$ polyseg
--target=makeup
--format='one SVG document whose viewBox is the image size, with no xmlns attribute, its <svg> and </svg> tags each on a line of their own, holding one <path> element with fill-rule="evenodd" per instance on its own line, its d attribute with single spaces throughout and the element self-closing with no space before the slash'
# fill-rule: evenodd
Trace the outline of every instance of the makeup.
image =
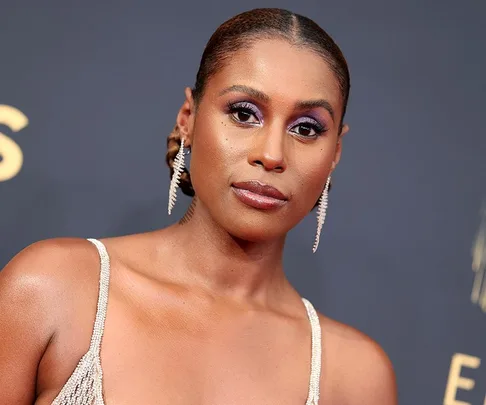
<svg viewBox="0 0 486 405">
<path fill-rule="evenodd" d="M 285 205 L 288 200 L 286 196 L 274 187 L 255 180 L 250 181 L 233 183 L 232 188 L 237 198 L 246 205 L 257 209 L 266 210 L 276 209 Z"/>
<path fill-rule="evenodd" d="M 239 123 L 242 123 L 252 125 L 263 125 L 263 115 L 256 105 L 247 101 L 239 101 L 241 102 L 228 103 L 227 107 L 228 113 L 232 114 L 232 118 Z M 255 119 L 256 117 L 256 121 L 250 120 L 252 115 Z M 246 115 L 248 119 L 244 119 Z"/>
<path fill-rule="evenodd" d="M 327 131 L 326 127 L 321 124 L 317 119 L 312 118 L 308 116 L 303 116 L 295 121 L 289 126 L 287 130 L 299 136 L 307 138 L 315 138 L 321 135 L 326 131 Z M 300 127 L 302 129 L 298 132 L 292 130 Z"/>
</svg>

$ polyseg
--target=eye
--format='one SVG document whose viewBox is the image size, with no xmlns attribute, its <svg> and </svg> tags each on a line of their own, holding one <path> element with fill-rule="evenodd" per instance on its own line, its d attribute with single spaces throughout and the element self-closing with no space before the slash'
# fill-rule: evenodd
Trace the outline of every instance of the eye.
<svg viewBox="0 0 486 405">
<path fill-rule="evenodd" d="M 235 110 L 233 113 L 233 117 L 237 120 L 241 122 L 258 122 L 258 121 L 254 115 L 251 111 L 240 108 L 240 109 Z M 252 120 L 253 117 L 253 121 Z"/>
<path fill-rule="evenodd" d="M 290 128 L 290 132 L 291 132 L 301 137 L 308 138 L 316 138 L 327 130 L 324 126 L 317 121 L 308 117 L 304 117 L 301 119 Z"/>
<path fill-rule="evenodd" d="M 312 125 L 304 124 L 306 125 L 302 124 L 295 127 L 293 128 L 297 128 L 297 131 L 293 131 L 300 135 L 308 137 L 309 136 L 314 136 L 317 134 L 315 130 L 310 126 Z"/>
<path fill-rule="evenodd" d="M 239 103 L 230 104 L 228 107 L 229 112 L 234 120 L 239 123 L 252 124 L 260 124 L 262 120 L 257 107 L 250 103 L 246 102 L 237 102 Z"/>
</svg>

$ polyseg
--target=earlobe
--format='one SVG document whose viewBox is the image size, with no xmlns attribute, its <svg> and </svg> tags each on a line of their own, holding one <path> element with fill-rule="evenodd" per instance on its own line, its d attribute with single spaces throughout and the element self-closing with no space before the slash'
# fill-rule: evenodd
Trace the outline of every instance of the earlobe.
<svg viewBox="0 0 486 405">
<path fill-rule="evenodd" d="M 343 124 L 341 132 L 339 136 L 341 137 L 345 135 L 349 130 L 349 125 L 345 124 Z"/>
<path fill-rule="evenodd" d="M 192 143 L 193 127 L 195 110 L 194 107 L 194 102 L 191 89 L 186 87 L 185 92 L 185 100 L 178 113 L 176 121 L 178 126 L 181 138 L 185 138 L 185 146 L 188 147 Z"/>
<path fill-rule="evenodd" d="M 340 136 L 336 145 L 336 147 L 334 157 L 332 164 L 331 171 L 335 171 L 334 170 L 339 162 L 341 157 L 342 149 L 342 142 Z"/>
<path fill-rule="evenodd" d="M 346 124 L 344 124 L 341 131 L 338 136 L 337 141 L 335 154 L 334 159 L 332 165 L 331 171 L 333 171 L 336 167 L 340 160 L 342 151 L 342 138 L 349 130 L 349 126 Z"/>
</svg>

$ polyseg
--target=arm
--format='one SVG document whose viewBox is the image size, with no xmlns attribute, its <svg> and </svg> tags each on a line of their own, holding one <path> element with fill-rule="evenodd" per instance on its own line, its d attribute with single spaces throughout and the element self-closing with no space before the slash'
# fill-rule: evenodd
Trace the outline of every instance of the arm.
<svg viewBox="0 0 486 405">
<path fill-rule="evenodd" d="M 349 364 L 350 370 L 348 380 L 347 404 L 352 405 L 398 405 L 396 379 L 392 365 L 387 355 L 378 344 L 368 337 L 363 337 L 354 349 L 354 361 L 352 358 Z"/>
<path fill-rule="evenodd" d="M 0 273 L 0 384 L 1 400 L 3 404 L 25 405 L 34 403 L 36 394 L 36 386 L 37 368 L 48 345 L 56 330 L 57 321 L 59 312 L 58 308 L 62 306 L 60 295 L 58 270 L 62 265 L 62 250 L 57 242 L 53 240 L 35 243 L 16 255 Z"/>
<path fill-rule="evenodd" d="M 397 405 L 397 391 L 395 377 L 391 362 L 381 346 L 367 335 L 352 327 L 326 317 L 321 314 L 320 319 L 323 332 L 323 364 L 324 368 L 321 374 L 321 386 L 326 387 L 330 396 L 327 400 L 340 405 Z"/>
</svg>

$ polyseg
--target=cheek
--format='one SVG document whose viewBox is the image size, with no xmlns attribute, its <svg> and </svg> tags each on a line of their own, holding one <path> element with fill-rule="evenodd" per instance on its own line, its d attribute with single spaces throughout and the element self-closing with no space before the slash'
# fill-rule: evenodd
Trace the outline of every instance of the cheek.
<svg viewBox="0 0 486 405">
<path fill-rule="evenodd" d="M 231 159 L 231 146 L 228 137 L 225 133 L 225 129 L 226 125 L 219 120 L 206 118 L 198 121 L 194 131 L 191 162 L 191 178 L 197 194 L 201 197 L 201 193 L 210 193 L 215 191 L 219 184 L 226 184 L 228 178 Z"/>
<path fill-rule="evenodd" d="M 309 203 L 312 208 L 319 197 L 323 190 L 331 170 L 335 152 L 335 149 L 329 145 L 325 145 L 325 146 L 318 148 L 315 153 L 311 153 L 306 159 L 300 159 L 299 163 L 296 167 L 299 179 L 300 195 L 304 198 L 299 198 L 305 205 L 304 209 L 307 210 Z"/>
</svg>

